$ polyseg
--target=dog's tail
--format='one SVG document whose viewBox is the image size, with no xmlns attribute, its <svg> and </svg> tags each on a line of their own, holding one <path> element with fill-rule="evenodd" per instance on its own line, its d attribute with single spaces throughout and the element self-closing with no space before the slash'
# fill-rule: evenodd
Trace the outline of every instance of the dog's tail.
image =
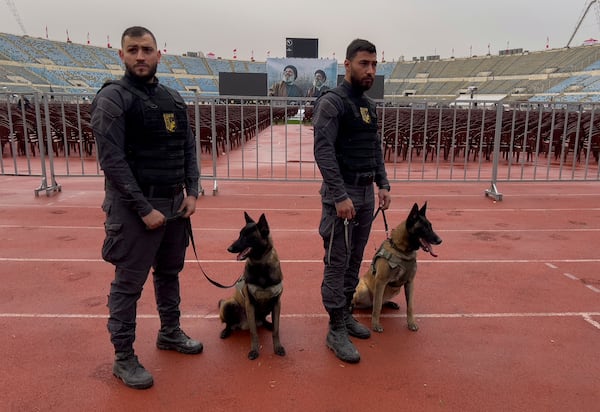
<svg viewBox="0 0 600 412">
<path fill-rule="evenodd" d="M 240 323 L 242 316 L 242 308 L 236 301 L 232 301 L 220 300 L 219 303 L 219 309 L 220 318 L 222 322 L 228 325 L 235 325 Z"/>
</svg>

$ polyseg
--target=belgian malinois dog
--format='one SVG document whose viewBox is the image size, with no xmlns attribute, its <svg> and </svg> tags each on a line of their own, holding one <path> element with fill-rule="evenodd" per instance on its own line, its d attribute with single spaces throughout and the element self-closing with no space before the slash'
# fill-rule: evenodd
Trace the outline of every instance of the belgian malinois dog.
<svg viewBox="0 0 600 412">
<path fill-rule="evenodd" d="M 234 294 L 230 299 L 219 301 L 220 319 L 226 325 L 220 335 L 222 339 L 227 338 L 235 329 L 249 330 L 251 335 L 251 349 L 247 357 L 252 360 L 259 356 L 259 338 L 257 330 L 258 326 L 263 326 L 272 331 L 273 345 L 275 354 L 285 356 L 285 350 L 280 341 L 279 334 L 281 302 L 281 297 L 283 290 L 283 277 L 277 252 L 274 247 L 266 217 L 262 214 L 257 223 L 244 211 L 246 225 L 240 230 L 239 238 L 231 244 L 227 250 L 231 253 L 237 253 L 237 260 L 246 260 L 243 276 L 236 284 Z M 265 320 L 270 313 L 272 322 Z"/>
<path fill-rule="evenodd" d="M 418 331 L 418 326 L 414 320 L 413 307 L 414 279 L 417 271 L 417 250 L 422 249 L 435 257 L 432 246 L 441 244 L 442 240 L 434 231 L 431 223 L 426 216 L 427 201 L 420 210 L 416 202 L 405 220 L 392 230 L 391 237 L 383 242 L 373 258 L 369 270 L 361 277 L 353 298 L 353 307 L 359 309 L 372 308 L 372 329 L 377 332 L 383 332 L 383 328 L 380 322 L 380 316 L 383 305 L 399 310 L 399 305 L 389 300 L 398 295 L 404 286 L 408 327 L 411 331 Z"/>
</svg>

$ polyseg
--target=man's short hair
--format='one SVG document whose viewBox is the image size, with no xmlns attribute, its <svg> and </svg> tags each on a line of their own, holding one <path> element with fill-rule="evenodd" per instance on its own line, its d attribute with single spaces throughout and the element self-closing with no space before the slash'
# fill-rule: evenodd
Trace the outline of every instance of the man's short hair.
<svg viewBox="0 0 600 412">
<path fill-rule="evenodd" d="M 147 34 L 149 34 L 152 38 L 155 44 L 157 44 L 156 39 L 153 33 L 148 29 L 144 27 L 140 26 L 133 26 L 126 29 L 125 30 L 122 35 L 121 40 L 121 45 L 123 45 L 125 37 L 141 37 Z"/>
<path fill-rule="evenodd" d="M 284 67 L 283 71 L 285 71 L 289 68 L 290 69 L 294 72 L 294 80 L 296 80 L 298 75 L 298 73 L 297 68 L 293 65 L 286 65 L 288 66 Z"/>
<path fill-rule="evenodd" d="M 365 51 L 371 53 L 376 53 L 376 46 L 372 43 L 366 40 L 362 39 L 354 39 L 348 46 L 346 52 L 346 60 L 350 60 L 355 57 L 357 53 L 361 51 Z"/>
</svg>

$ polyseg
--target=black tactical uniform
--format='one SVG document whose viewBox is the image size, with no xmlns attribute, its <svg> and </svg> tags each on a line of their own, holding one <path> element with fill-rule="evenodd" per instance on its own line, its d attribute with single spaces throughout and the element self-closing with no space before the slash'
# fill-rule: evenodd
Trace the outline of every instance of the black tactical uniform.
<svg viewBox="0 0 600 412">
<path fill-rule="evenodd" d="M 314 128 L 314 149 L 315 159 L 323 177 L 323 181 L 320 193 L 322 197 L 322 214 L 319 230 L 324 242 L 324 276 L 321 288 L 323 304 L 332 320 L 342 313 L 349 334 L 363 339 L 370 335 L 369 330 L 357 323 L 351 316 L 349 310 L 353 294 L 358 283 L 358 278 L 364 250 L 369 237 L 375 204 L 374 183 L 380 188 L 389 189 L 389 184 L 384 166 L 380 139 L 378 135 L 377 114 L 374 102 L 365 95 L 362 90 L 355 89 L 345 80 L 342 85 L 326 92 L 317 100 L 313 124 Z M 351 222 L 337 217 L 335 204 L 348 198 L 352 200 L 356 213 L 355 217 Z M 347 360 L 353 362 L 358 360 Z"/>
<path fill-rule="evenodd" d="M 168 218 L 176 213 L 185 195 L 197 197 L 199 176 L 195 140 L 188 123 L 186 104 L 178 93 L 158 83 L 139 83 L 127 74 L 119 81 L 108 82 L 98 93 L 92 104 L 92 124 L 97 142 L 99 161 L 105 176 L 105 197 L 102 207 L 106 215 L 106 236 L 102 249 L 102 257 L 116 267 L 108 302 L 109 312 L 108 329 L 118 358 L 120 353 L 133 353 L 136 322 L 136 305 L 152 267 L 156 301 L 161 323 L 157 347 L 164 349 L 172 349 L 187 353 L 197 353 L 202 350 L 202 345 L 186 336 L 179 328 L 180 309 L 179 273 L 183 268 L 186 248 L 189 241 L 186 221 L 182 219 L 169 220 L 165 226 L 149 231 L 141 218 L 156 209 Z M 168 336 L 178 334 L 178 347 L 161 347 L 161 336 Z"/>
</svg>

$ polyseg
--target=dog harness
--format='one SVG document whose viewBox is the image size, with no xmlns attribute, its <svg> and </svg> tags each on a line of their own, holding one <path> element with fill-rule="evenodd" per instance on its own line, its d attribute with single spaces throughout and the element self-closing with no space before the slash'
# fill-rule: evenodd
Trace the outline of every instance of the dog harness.
<svg viewBox="0 0 600 412">
<path fill-rule="evenodd" d="M 374 276 L 376 275 L 375 265 L 378 258 L 384 258 L 392 269 L 394 269 L 399 266 L 403 266 L 407 271 L 412 265 L 416 266 L 415 256 L 417 252 L 413 251 L 408 254 L 395 248 L 389 239 L 386 239 L 382 244 L 374 256 L 371 265 L 371 269 Z M 384 247 L 386 243 L 390 245 L 398 253 L 394 254 L 388 250 Z"/>
<path fill-rule="evenodd" d="M 258 301 L 263 301 L 271 299 L 277 297 L 281 295 L 283 290 L 283 282 L 278 282 L 280 283 L 265 288 L 252 284 L 247 284 L 248 288 L 248 292 Z M 246 283 L 244 279 L 240 279 L 236 284 L 236 288 L 243 294 L 243 290 Z"/>
</svg>

